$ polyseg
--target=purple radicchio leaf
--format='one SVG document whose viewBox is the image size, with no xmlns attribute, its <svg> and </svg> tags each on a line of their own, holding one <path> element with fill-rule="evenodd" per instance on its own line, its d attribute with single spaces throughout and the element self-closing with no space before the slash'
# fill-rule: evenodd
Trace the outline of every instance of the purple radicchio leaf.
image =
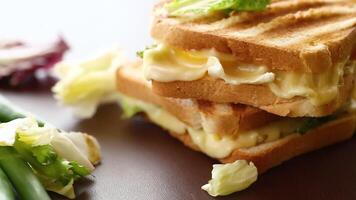
<svg viewBox="0 0 356 200">
<path fill-rule="evenodd" d="M 49 69 L 53 67 L 58 62 L 62 60 L 64 54 L 69 48 L 69 47 L 63 38 L 59 37 L 56 41 L 42 45 L 29 45 L 20 41 L 0 41 L 0 87 L 8 89 L 19 88 L 37 88 L 41 84 L 53 84 L 54 80 L 48 76 Z M 39 75 L 41 71 L 42 73 L 42 77 Z"/>
</svg>

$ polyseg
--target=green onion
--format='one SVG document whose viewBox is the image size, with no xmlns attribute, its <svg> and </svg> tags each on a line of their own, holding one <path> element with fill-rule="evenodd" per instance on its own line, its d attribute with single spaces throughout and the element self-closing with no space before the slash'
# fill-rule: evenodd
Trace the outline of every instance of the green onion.
<svg viewBox="0 0 356 200">
<path fill-rule="evenodd" d="M 2 96 L 0 94 L 0 122 L 9 122 L 13 120 L 18 118 L 22 118 L 25 117 L 24 115 L 19 112 L 18 113 L 18 109 Z"/>
<path fill-rule="evenodd" d="M 15 150 L 11 147 L 0 147 L 0 165 L 9 179 L 10 179 L 15 189 L 19 195 L 23 200 L 51 200 L 41 183 L 33 172 L 29 165 L 24 161 L 20 158 L 16 156 L 8 156 L 11 155 L 16 154 Z"/>
<path fill-rule="evenodd" d="M 3 200 L 15 200 L 15 195 L 14 193 L 10 182 L 6 175 L 0 167 L 0 199 Z"/>
<path fill-rule="evenodd" d="M 6 99 L 2 96 L 0 94 L 0 123 L 10 122 L 11 121 L 19 118 L 23 118 L 26 117 L 26 114 L 14 105 L 12 104 Z M 43 126 L 44 124 L 43 122 L 39 121 L 38 122 L 39 126 Z"/>
</svg>

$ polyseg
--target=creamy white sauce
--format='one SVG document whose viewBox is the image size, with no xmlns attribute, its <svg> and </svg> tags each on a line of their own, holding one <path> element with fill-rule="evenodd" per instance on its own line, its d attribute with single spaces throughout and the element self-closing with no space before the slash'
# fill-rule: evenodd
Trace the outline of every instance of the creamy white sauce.
<svg viewBox="0 0 356 200">
<path fill-rule="evenodd" d="M 231 84 L 261 84 L 271 82 L 275 79 L 273 72 L 267 72 L 266 68 L 262 66 L 241 65 L 237 65 L 234 56 L 220 53 L 214 50 L 194 51 L 188 52 L 171 48 L 164 45 L 158 45 L 158 47 L 146 51 L 144 57 L 144 72 L 146 79 L 164 82 L 179 81 L 191 81 L 201 79 L 208 73 L 211 77 L 222 79 Z M 225 67 L 222 65 L 227 65 L 230 67 Z"/>
</svg>

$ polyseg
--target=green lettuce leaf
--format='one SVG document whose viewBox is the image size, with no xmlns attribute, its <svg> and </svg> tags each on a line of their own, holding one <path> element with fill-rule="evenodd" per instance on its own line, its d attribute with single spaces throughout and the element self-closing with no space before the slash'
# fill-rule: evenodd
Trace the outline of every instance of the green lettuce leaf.
<svg viewBox="0 0 356 200">
<path fill-rule="evenodd" d="M 49 145 L 41 145 L 43 146 L 38 146 L 32 147 L 32 153 L 33 155 L 40 164 L 46 166 L 44 165 L 49 165 L 53 163 L 57 160 L 57 155 L 54 149 Z"/>
<path fill-rule="evenodd" d="M 304 134 L 308 132 L 308 131 L 318 127 L 324 124 L 337 118 L 335 115 L 330 115 L 332 116 L 328 116 L 319 118 L 307 118 L 303 124 L 295 131 L 302 134 Z"/>
<path fill-rule="evenodd" d="M 116 101 L 115 90 L 116 92 L 116 69 L 121 66 L 124 61 L 120 51 L 115 50 L 106 53 L 95 58 L 78 63 L 60 63 L 55 66 L 55 70 L 56 74 L 60 80 L 53 88 L 53 91 L 57 100 L 59 100 L 62 104 L 72 108 L 75 114 L 83 118 L 89 118 L 93 116 L 97 108 L 101 103 L 112 102 Z"/>
<path fill-rule="evenodd" d="M 193 17 L 206 16 L 211 15 L 217 13 L 226 13 L 228 14 L 234 11 L 261 11 L 265 9 L 270 2 L 270 0 L 173 0 L 173 1 L 165 5 L 165 8 L 168 12 L 169 16 L 178 17 Z"/>
<path fill-rule="evenodd" d="M 212 196 L 216 197 L 217 196 L 225 196 L 235 192 L 241 191 L 247 188 L 257 180 L 258 176 L 258 171 L 254 164 L 245 160 L 238 160 L 233 163 L 223 164 L 217 164 L 213 165 L 212 175 L 212 179 L 206 184 L 202 186 L 202 189 L 208 192 Z"/>
<path fill-rule="evenodd" d="M 75 198 L 73 185 L 74 181 L 90 174 L 94 168 L 90 161 L 88 156 L 82 152 L 87 152 L 86 146 L 80 145 L 76 145 L 76 143 L 86 144 L 84 134 L 76 133 L 77 136 L 77 140 L 72 140 L 68 133 L 62 131 L 62 132 L 48 124 L 46 124 L 41 128 L 34 118 L 20 118 L 7 123 L 0 123 L 0 146 L 6 146 L 13 147 L 18 155 L 29 164 L 46 189 L 66 196 L 70 198 Z M 14 156 L 12 155 L 4 155 L 7 156 Z"/>
<path fill-rule="evenodd" d="M 90 170 L 74 161 L 68 161 L 62 158 L 55 152 L 54 148 L 49 145 L 36 146 L 34 147 L 23 142 L 17 139 L 15 142 L 14 147 L 16 150 L 26 162 L 28 162 L 35 172 L 40 179 L 42 183 L 47 189 L 58 193 L 66 196 L 70 198 L 74 198 L 74 190 L 73 185 L 74 181 L 78 179 L 86 176 L 90 174 Z"/>
<path fill-rule="evenodd" d="M 127 119 L 132 117 L 138 113 L 143 111 L 142 110 L 138 105 L 137 105 L 133 103 L 128 99 L 122 96 L 121 97 L 120 99 L 119 99 L 122 110 L 122 118 Z"/>
<path fill-rule="evenodd" d="M 85 167 L 79 164 L 75 161 L 70 161 L 72 162 L 69 162 L 70 167 L 70 171 L 71 169 L 73 173 L 73 176 L 75 180 L 79 178 L 84 177 L 90 174 L 90 170 L 89 170 Z"/>
</svg>

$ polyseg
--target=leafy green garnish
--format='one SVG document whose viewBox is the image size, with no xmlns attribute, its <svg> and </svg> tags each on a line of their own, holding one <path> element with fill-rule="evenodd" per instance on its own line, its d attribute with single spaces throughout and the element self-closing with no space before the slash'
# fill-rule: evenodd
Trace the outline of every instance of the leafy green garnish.
<svg viewBox="0 0 356 200">
<path fill-rule="evenodd" d="M 165 5 L 165 7 L 168 12 L 169 16 L 177 17 L 194 16 L 205 16 L 210 15 L 216 13 L 226 13 L 228 14 L 234 11 L 261 11 L 265 9 L 270 2 L 270 0 L 173 0 L 173 1 Z"/>
<path fill-rule="evenodd" d="M 328 116 L 319 118 L 310 118 L 306 119 L 306 120 L 297 130 L 298 133 L 304 134 L 308 132 L 308 131 L 318 127 L 319 126 L 321 126 L 323 124 L 333 120 L 337 117 L 333 115 L 330 115 L 332 116 Z"/>
<path fill-rule="evenodd" d="M 146 50 L 140 50 L 142 51 L 137 51 L 136 54 L 138 57 L 143 58 L 144 54 L 144 51 Z"/>
<path fill-rule="evenodd" d="M 84 167 L 73 161 L 69 162 L 58 156 L 52 146 L 48 145 L 36 146 L 32 146 L 26 143 L 21 141 L 17 138 L 14 145 L 15 149 L 21 156 L 26 162 L 28 162 L 40 178 L 42 181 L 57 185 L 62 187 L 66 186 L 78 178 L 83 177 L 89 174 L 89 170 Z"/>
<path fill-rule="evenodd" d="M 72 174 L 69 170 L 70 166 L 60 158 L 51 161 L 51 163 L 40 162 L 39 160 L 43 161 L 47 158 L 53 157 L 50 149 L 44 149 L 51 146 L 43 146 L 43 149 L 41 149 L 41 154 L 40 151 L 36 150 L 33 152 L 34 148 L 32 146 L 20 141 L 17 139 L 15 142 L 14 146 L 17 152 L 21 155 L 23 159 L 29 163 L 38 174 L 42 176 L 47 178 L 47 179 L 60 184 L 63 186 L 67 185 L 72 179 Z"/>
<path fill-rule="evenodd" d="M 143 111 L 142 110 L 142 109 L 135 104 L 132 103 L 128 100 L 124 98 L 121 98 L 120 101 L 121 106 L 122 110 L 122 115 L 120 116 L 124 119 L 127 119 L 132 117 L 138 113 Z"/>
<path fill-rule="evenodd" d="M 136 52 L 136 55 L 141 58 L 145 57 L 144 56 L 145 51 L 149 50 L 150 49 L 156 48 L 157 46 L 157 44 L 153 44 L 153 45 L 146 46 L 145 49 L 140 51 Z"/>
<path fill-rule="evenodd" d="M 73 172 L 74 179 L 80 178 L 86 176 L 90 174 L 90 171 L 86 168 L 84 166 L 80 165 L 76 162 L 75 161 L 71 161 L 70 163 L 69 161 L 70 168 Z"/>
<path fill-rule="evenodd" d="M 36 146 L 32 148 L 32 153 L 33 155 L 37 160 L 39 162 L 43 165 L 48 165 L 52 163 L 57 159 L 57 155 L 54 150 L 50 145 L 44 145 L 40 146 Z"/>
</svg>

